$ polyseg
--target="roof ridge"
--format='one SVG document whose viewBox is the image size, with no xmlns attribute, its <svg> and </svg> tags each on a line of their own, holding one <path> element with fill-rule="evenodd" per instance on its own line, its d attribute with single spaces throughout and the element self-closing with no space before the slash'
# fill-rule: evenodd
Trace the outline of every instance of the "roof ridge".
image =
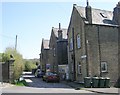
<svg viewBox="0 0 120 95">
<path fill-rule="evenodd" d="M 54 27 L 53 29 L 60 29 L 58 28 Z M 62 29 L 66 29 L 67 31 L 67 28 L 60 28 Z"/>
<path fill-rule="evenodd" d="M 102 9 L 91 7 L 92 9 L 96 10 L 107 11 L 111 12 L 113 11 Z M 79 7 L 86 8 L 84 6 L 76 6 L 74 7 Z"/>
</svg>

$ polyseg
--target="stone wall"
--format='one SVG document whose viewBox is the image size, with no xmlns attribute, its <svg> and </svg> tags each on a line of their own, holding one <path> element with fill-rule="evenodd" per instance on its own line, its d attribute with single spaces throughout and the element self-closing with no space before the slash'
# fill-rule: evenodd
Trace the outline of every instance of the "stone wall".
<svg viewBox="0 0 120 95">
<path fill-rule="evenodd" d="M 84 23 L 78 12 L 75 7 L 74 5 L 73 7 L 73 11 L 71 16 L 70 23 L 68 29 L 68 58 L 69 72 L 69 76 L 70 80 L 74 80 L 74 78 L 76 78 L 75 80 L 79 81 L 83 81 L 84 77 L 87 76 L 86 67 L 86 58 L 83 59 L 80 57 L 86 55 L 85 42 L 85 36 L 84 27 Z M 73 38 L 75 39 L 73 39 L 74 41 L 74 49 L 75 55 L 73 54 L 73 50 L 70 50 L 70 39 Z M 77 41 L 76 39 L 78 34 L 80 34 L 81 46 L 80 48 L 77 48 Z M 78 71 L 78 67 L 79 63 L 81 66 L 81 70 L 82 74 L 79 74 Z M 73 36 L 73 29 L 74 30 L 74 38 Z M 75 62 L 73 60 L 74 56 L 75 58 Z M 75 75 L 74 73 L 75 71 Z M 75 67 L 74 65 L 75 64 Z"/>
<path fill-rule="evenodd" d="M 0 62 L 0 82 L 2 82 L 2 62 Z"/>
<path fill-rule="evenodd" d="M 9 82 L 9 71 L 8 62 L 4 63 L 2 65 L 2 78 L 3 82 Z"/>
<path fill-rule="evenodd" d="M 89 75 L 92 76 L 100 76 L 100 75 L 104 77 L 110 77 L 111 81 L 111 83 L 115 84 L 116 80 L 117 82 L 118 76 L 118 27 L 105 26 L 99 25 L 100 26 L 96 25 L 90 25 L 86 26 L 86 40 L 88 40 L 87 47 L 87 54 L 89 55 L 88 57 L 89 71 Z M 101 69 L 101 62 L 106 62 L 107 64 L 107 72 L 101 72 L 100 67 Z"/>
<path fill-rule="evenodd" d="M 58 65 L 63 65 L 68 64 L 68 60 L 67 49 L 67 40 L 63 41 L 58 41 L 57 44 L 57 51 L 56 49 L 57 53 L 57 61 Z"/>
<path fill-rule="evenodd" d="M 68 29 L 68 55 L 69 73 L 69 78 L 73 81 L 75 76 L 76 80 L 77 81 L 82 82 L 84 81 L 84 77 L 89 76 L 94 77 L 92 76 L 97 76 L 110 77 L 111 81 L 114 85 L 118 78 L 118 57 L 120 58 L 118 55 L 119 53 L 119 45 L 118 38 L 119 40 L 118 33 L 118 27 L 116 26 L 105 25 L 93 24 L 88 24 L 83 21 L 83 18 L 80 17 L 80 15 L 76 9 L 74 5 L 73 7 L 73 11 L 71 16 L 70 23 Z M 107 72 L 101 72 L 101 62 L 106 62 L 107 64 Z M 76 39 L 78 34 L 80 34 L 81 46 L 82 47 L 78 49 L 77 46 L 77 39 Z M 70 50 L 70 39 L 73 38 L 74 41 L 74 50 Z M 81 74 L 79 74 L 78 65 L 80 64 L 81 66 Z M 75 57 L 75 62 L 74 62 L 72 57 Z M 73 36 L 73 29 L 74 31 L 74 37 Z M 75 74 L 74 71 L 74 67 L 75 69 Z M 76 52 L 75 53 L 75 54 L 72 53 Z M 74 65 L 75 63 L 75 67 Z"/>
</svg>

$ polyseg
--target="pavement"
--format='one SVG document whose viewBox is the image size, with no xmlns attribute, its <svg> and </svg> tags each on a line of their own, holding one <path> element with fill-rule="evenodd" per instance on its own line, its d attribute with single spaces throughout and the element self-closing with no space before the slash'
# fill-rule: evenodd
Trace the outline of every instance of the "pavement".
<svg viewBox="0 0 120 95">
<path fill-rule="evenodd" d="M 76 90 L 68 88 L 64 89 L 66 88 L 42 88 L 28 87 L 14 86 L 12 87 L 4 88 L 2 89 L 2 93 L 76 93 L 74 95 L 77 93 L 88 93 L 92 94 L 95 92 L 92 92 L 84 90 Z"/>
<path fill-rule="evenodd" d="M 67 83 L 63 82 L 66 84 L 72 87 L 73 88 L 74 88 L 79 91 L 77 93 L 78 93 L 82 92 L 80 93 L 86 93 L 88 90 L 89 94 L 90 92 L 93 93 L 91 92 L 101 94 L 107 95 L 105 94 L 116 95 L 120 95 L 120 89 L 111 87 L 112 88 L 86 88 L 79 86 L 79 84 L 78 83 L 70 82 L 65 82 Z M 29 88 L 28 92 L 30 92 L 31 91 L 31 93 L 32 93 L 32 88 L 34 91 L 35 90 L 37 91 L 35 92 L 40 92 L 42 89 L 43 94 L 46 90 L 47 89 L 48 89 L 47 92 L 48 90 L 50 94 L 50 91 L 55 92 L 54 93 L 57 92 L 57 91 L 58 90 L 54 91 L 54 87 L 53 89 L 49 88 L 39 88 L 39 90 L 37 90 L 33 88 L 32 87 L 30 91 L 30 89 L 29 87 L 16 87 L 20 89 L 24 89 L 25 91 L 25 89 Z M 14 88 L 13 91 L 14 92 L 16 88 L 15 87 L 17 86 L 12 85 L 8 83 L 3 83 L 2 86 L 2 88 Z M 59 87 L 59 93 L 62 92 L 66 93 L 69 91 L 66 89 L 60 89 Z M 69 93 L 71 90 L 71 92 L 75 92 L 76 93 L 76 91 L 75 91 L 71 89 L 70 89 Z M 24 90 L 22 90 L 20 90 L 22 91 Z"/>
<path fill-rule="evenodd" d="M 99 93 L 103 94 L 101 93 L 106 94 L 113 94 L 115 95 L 118 94 L 116 95 L 120 94 L 119 90 L 120 92 L 120 89 L 116 88 L 83 88 L 83 90 L 94 92 Z"/>
<path fill-rule="evenodd" d="M 120 88 L 111 87 L 109 88 L 84 88 L 84 86 L 82 84 L 74 82 L 69 82 L 63 81 L 64 83 L 76 89 L 77 90 L 84 90 L 93 92 L 97 93 L 106 94 L 119 95 L 120 95 Z"/>
<path fill-rule="evenodd" d="M 9 83 L 0 82 L 0 88 L 4 88 L 9 87 L 15 86 Z"/>
</svg>

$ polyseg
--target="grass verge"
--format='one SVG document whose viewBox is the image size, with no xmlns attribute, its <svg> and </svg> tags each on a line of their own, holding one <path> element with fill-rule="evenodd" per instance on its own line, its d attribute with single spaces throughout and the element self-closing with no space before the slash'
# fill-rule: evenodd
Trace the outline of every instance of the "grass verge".
<svg viewBox="0 0 120 95">
<path fill-rule="evenodd" d="M 24 80 L 20 81 L 19 81 L 14 84 L 17 86 L 28 86 L 27 82 Z"/>
</svg>

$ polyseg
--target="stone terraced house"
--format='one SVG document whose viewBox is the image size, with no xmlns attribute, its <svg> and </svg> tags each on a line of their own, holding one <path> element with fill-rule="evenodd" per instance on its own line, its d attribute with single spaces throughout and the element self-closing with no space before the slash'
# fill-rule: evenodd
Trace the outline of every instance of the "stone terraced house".
<svg viewBox="0 0 120 95">
<path fill-rule="evenodd" d="M 52 27 L 50 38 L 50 40 L 46 40 L 44 39 L 42 40 L 41 51 L 40 58 L 41 62 L 41 66 L 42 70 L 44 70 L 46 72 L 48 70 L 52 72 L 55 72 L 60 74 L 62 78 L 62 75 L 66 76 L 67 75 L 68 77 L 68 56 L 67 52 L 68 54 L 67 47 L 67 29 L 63 28 L 61 28 L 60 22 L 59 24 L 59 28 L 56 28 Z"/>
<path fill-rule="evenodd" d="M 41 65 L 42 70 L 46 72 L 46 68 L 50 69 L 49 68 L 49 64 L 50 66 L 49 61 L 49 56 L 50 52 L 49 45 L 49 40 L 43 39 L 42 38 L 41 51 L 40 57 Z"/>
<path fill-rule="evenodd" d="M 120 3 L 119 1 L 116 7 L 115 7 L 113 12 L 111 11 L 104 10 L 92 8 L 89 4 L 89 2 L 87 2 L 87 6 L 85 7 L 77 6 L 75 3 L 73 6 L 73 10 L 71 16 L 71 17 L 68 28 L 68 55 L 69 75 L 69 79 L 73 81 L 82 82 L 84 81 L 84 77 L 91 76 L 89 77 L 97 76 L 110 77 L 111 86 L 112 84 L 113 86 L 116 82 L 117 81 L 119 72 L 118 73 L 118 69 L 119 71 L 118 64 L 120 68 L 119 62 L 120 56 L 119 52 L 120 52 L 120 7 Z"/>
<path fill-rule="evenodd" d="M 50 52 L 51 50 L 50 54 L 51 52 L 50 57 L 51 71 L 56 72 L 62 73 L 60 72 L 66 73 L 67 71 L 66 69 L 68 64 L 68 60 L 67 47 L 67 29 L 63 28 L 61 28 L 60 22 L 59 24 L 59 28 L 56 28 L 52 27 L 49 46 L 50 48 Z"/>
</svg>

